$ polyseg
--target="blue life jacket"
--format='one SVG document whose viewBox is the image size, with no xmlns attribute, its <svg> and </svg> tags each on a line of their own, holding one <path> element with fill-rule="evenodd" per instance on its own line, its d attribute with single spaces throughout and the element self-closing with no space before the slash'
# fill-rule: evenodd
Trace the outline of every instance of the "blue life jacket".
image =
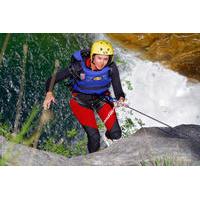
<svg viewBox="0 0 200 200">
<path fill-rule="evenodd" d="M 105 66 L 102 70 L 98 71 L 93 71 L 87 67 L 83 58 L 82 59 L 81 51 L 76 51 L 73 55 L 76 60 L 81 62 L 81 66 L 83 70 L 83 73 L 80 74 L 80 78 L 78 81 L 76 78 L 75 84 L 72 86 L 74 90 L 82 93 L 89 94 L 96 94 L 100 95 L 107 91 L 109 88 L 111 84 L 111 79 L 109 71 L 110 71 L 110 67 L 109 66 Z"/>
</svg>

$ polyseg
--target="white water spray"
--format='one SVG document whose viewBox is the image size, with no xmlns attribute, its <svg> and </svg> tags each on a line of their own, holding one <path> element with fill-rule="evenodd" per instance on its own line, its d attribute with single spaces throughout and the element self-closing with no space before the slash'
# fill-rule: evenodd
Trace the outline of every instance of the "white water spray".
<svg viewBox="0 0 200 200">
<path fill-rule="evenodd" d="M 123 89 L 126 94 L 126 97 L 130 106 L 142 112 L 168 124 L 171 126 L 174 126 L 182 124 L 200 124 L 200 83 L 189 83 L 187 78 L 171 70 L 167 69 L 158 62 L 152 62 L 147 60 L 143 60 L 139 58 L 138 54 L 132 52 L 115 45 L 115 42 L 111 41 L 114 46 L 115 54 L 118 59 L 116 61 L 120 72 L 120 76 L 122 81 Z M 164 126 L 159 123 L 137 113 L 132 113 L 135 115 L 129 115 L 128 111 L 124 112 L 118 111 L 119 120 L 122 121 L 126 117 L 134 118 L 136 117 L 141 119 L 145 124 L 145 126 Z M 97 39 L 102 39 L 111 40 L 103 34 L 99 34 Z"/>
</svg>

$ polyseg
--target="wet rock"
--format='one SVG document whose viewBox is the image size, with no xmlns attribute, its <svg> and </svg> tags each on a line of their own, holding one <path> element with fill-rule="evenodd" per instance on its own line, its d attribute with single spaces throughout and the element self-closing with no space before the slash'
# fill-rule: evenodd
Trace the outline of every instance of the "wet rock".
<svg viewBox="0 0 200 200">
<path fill-rule="evenodd" d="M 113 143 L 110 147 L 95 153 L 89 154 L 85 156 L 81 156 L 69 158 L 52 153 L 31 148 L 18 144 L 14 144 L 7 141 L 0 135 L 0 155 L 7 159 L 6 165 L 69 165 L 73 166 L 84 165 L 112 165 L 117 166 L 122 165 L 126 166 L 133 165 L 200 165 L 200 125 L 180 125 L 172 129 L 168 128 L 150 127 L 152 128 L 143 128 L 127 138 L 125 138 Z"/>
<path fill-rule="evenodd" d="M 173 33 L 169 34 L 163 33 L 157 34 L 159 33 L 138 33 L 140 34 L 134 33 L 118 34 L 108 34 L 108 36 L 117 41 L 123 46 L 132 50 L 141 52 L 141 57 L 148 59 L 152 61 L 159 61 L 169 68 L 191 79 L 195 79 L 200 81 L 200 34 L 194 33 L 195 34 L 190 33 L 186 34 L 186 33 L 179 34 Z"/>
</svg>

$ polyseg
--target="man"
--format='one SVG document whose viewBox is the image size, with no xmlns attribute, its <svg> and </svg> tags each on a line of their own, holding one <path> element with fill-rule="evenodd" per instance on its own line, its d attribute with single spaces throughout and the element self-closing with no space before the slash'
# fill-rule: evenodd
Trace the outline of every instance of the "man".
<svg viewBox="0 0 200 200">
<path fill-rule="evenodd" d="M 124 102 L 125 98 L 125 95 L 122 89 L 121 83 L 118 70 L 116 65 L 113 61 L 114 51 L 112 45 L 107 41 L 103 40 L 99 40 L 94 42 L 91 48 L 91 51 L 87 50 L 82 50 L 75 52 L 72 56 L 72 60 L 69 68 L 63 69 L 59 71 L 56 75 L 55 83 L 59 82 L 65 79 L 69 79 L 72 81 L 71 86 L 72 93 L 72 97 L 69 102 L 71 110 L 84 129 L 87 134 L 88 140 L 88 149 L 89 153 L 95 152 L 99 150 L 100 146 L 100 135 L 94 113 L 96 111 L 99 116 L 104 123 L 107 130 L 105 135 L 109 139 L 114 140 L 121 138 L 121 129 L 119 125 L 113 103 L 108 100 L 110 96 L 109 89 L 112 83 L 115 96 L 118 102 Z M 53 101 L 55 103 L 55 98 L 52 92 L 53 91 L 49 91 L 51 77 L 46 81 L 46 89 L 47 93 L 43 105 L 44 109 L 48 109 Z"/>
</svg>

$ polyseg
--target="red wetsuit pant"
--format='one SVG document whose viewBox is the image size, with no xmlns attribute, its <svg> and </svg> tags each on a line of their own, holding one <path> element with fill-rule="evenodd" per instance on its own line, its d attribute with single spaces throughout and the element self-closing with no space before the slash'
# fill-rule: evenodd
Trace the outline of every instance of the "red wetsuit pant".
<svg viewBox="0 0 200 200">
<path fill-rule="evenodd" d="M 100 146 L 100 135 L 94 112 L 96 111 L 99 116 L 104 123 L 107 130 L 106 133 L 106 137 L 110 139 L 119 139 L 121 136 L 121 129 L 118 122 L 115 110 L 113 104 L 102 99 L 99 99 L 96 95 L 74 94 L 69 103 L 72 111 L 75 116 L 82 126 L 87 134 L 88 140 L 88 151 L 91 153 L 96 151 L 99 150 Z"/>
</svg>

